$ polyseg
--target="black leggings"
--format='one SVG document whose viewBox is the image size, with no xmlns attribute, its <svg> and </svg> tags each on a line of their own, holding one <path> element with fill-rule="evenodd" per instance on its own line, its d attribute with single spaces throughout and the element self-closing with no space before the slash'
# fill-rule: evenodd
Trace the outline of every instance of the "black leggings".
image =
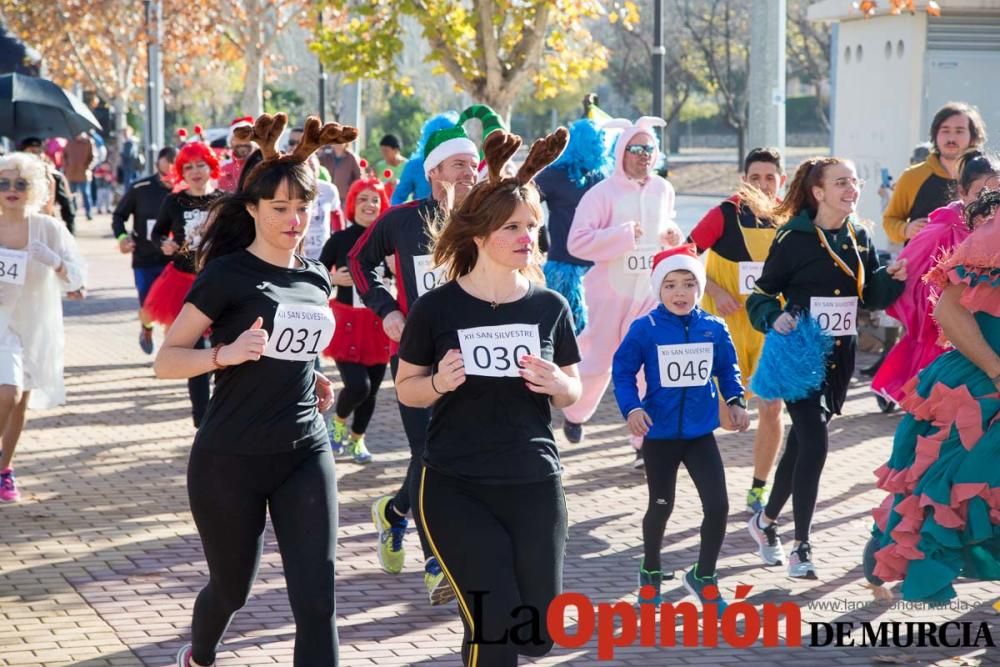
<svg viewBox="0 0 1000 667">
<path fill-rule="evenodd" d="M 235 612 L 247 602 L 256 575 L 262 548 L 266 514 L 269 510 L 282 559 L 289 598 L 296 626 L 294 666 L 338 665 L 338 647 L 334 595 L 334 571 L 337 525 L 337 500 L 334 464 L 330 448 L 323 442 L 323 446 L 271 455 L 245 456 L 222 454 L 198 448 L 191 451 L 187 477 L 189 500 L 209 569 L 209 581 L 196 598 L 192 622 L 192 658 L 201 665 L 214 663 L 217 647 Z"/>
<path fill-rule="evenodd" d="M 420 477 L 423 466 L 422 460 L 425 447 L 430 419 L 430 408 L 414 408 L 398 403 L 399 412 L 410 449 L 410 458 L 406 476 L 401 486 L 392 500 L 392 505 L 400 513 L 405 514 L 417 505 L 420 483 Z M 418 512 L 414 512 L 414 518 L 425 561 L 433 555 L 427 542 Z M 392 374 L 394 381 L 398 370 L 398 356 L 393 356 L 390 360 Z"/>
<path fill-rule="evenodd" d="M 553 642 L 546 629 L 546 614 L 549 604 L 562 591 L 562 576 L 567 530 L 567 517 L 563 490 L 559 477 L 528 484 L 484 485 L 455 478 L 424 468 L 417 509 L 423 516 L 427 537 L 449 582 L 460 595 L 458 603 L 465 630 L 462 653 L 466 665 L 478 667 L 516 667 L 519 655 L 542 656 L 551 650 Z M 532 633 L 529 612 L 522 610 L 511 616 L 522 605 L 534 608 L 539 618 L 537 635 Z"/>
<path fill-rule="evenodd" d="M 204 416 L 207 410 L 210 398 L 210 372 L 192 377 L 187 380 L 189 396 L 192 407 L 192 417 L 195 428 L 199 427 Z M 211 345 L 208 337 L 200 337 L 194 346 L 194 349 L 209 349 Z"/>
<path fill-rule="evenodd" d="M 699 577 L 715 575 L 717 561 L 725 535 L 729 508 L 723 463 L 714 435 L 710 433 L 695 439 L 644 439 L 642 448 L 649 498 L 646 512 L 642 524 L 644 547 L 644 569 L 652 571 L 661 570 L 660 555 L 666 525 L 674 507 L 677 473 L 682 462 L 695 485 L 701 501 L 703 514 L 700 533 L 701 538 L 697 571 Z"/>
<path fill-rule="evenodd" d="M 353 433 L 364 434 L 374 412 L 379 389 L 384 378 L 386 364 L 367 366 L 355 363 L 336 361 L 336 366 L 345 385 L 337 397 L 335 411 L 337 417 L 344 420 L 353 412 L 354 416 L 351 428 Z"/>
<path fill-rule="evenodd" d="M 818 495 L 819 485 L 828 450 L 828 426 L 829 416 L 820 403 L 820 396 L 786 404 L 791 420 L 791 427 L 783 454 L 778 465 L 770 497 L 764 512 L 768 518 L 777 519 L 790 496 L 793 500 L 794 540 L 802 542 L 809 540 L 811 524 Z"/>
</svg>

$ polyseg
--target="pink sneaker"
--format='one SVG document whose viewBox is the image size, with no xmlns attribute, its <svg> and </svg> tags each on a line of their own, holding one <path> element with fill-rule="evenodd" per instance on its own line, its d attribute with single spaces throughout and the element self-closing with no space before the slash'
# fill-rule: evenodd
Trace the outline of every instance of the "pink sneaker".
<svg viewBox="0 0 1000 667">
<path fill-rule="evenodd" d="M 21 496 L 17 488 L 14 474 L 12 468 L 8 468 L 7 470 L 0 472 L 0 502 L 16 502 L 20 500 Z"/>
</svg>

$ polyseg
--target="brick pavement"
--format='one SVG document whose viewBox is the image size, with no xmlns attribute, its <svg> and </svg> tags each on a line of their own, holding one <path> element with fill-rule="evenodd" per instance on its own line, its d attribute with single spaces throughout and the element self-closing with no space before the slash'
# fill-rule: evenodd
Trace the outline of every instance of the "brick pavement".
<svg viewBox="0 0 1000 667">
<path fill-rule="evenodd" d="M 81 225 L 80 244 L 90 263 L 89 300 L 66 304 L 68 405 L 32 414 L 16 460 L 24 497 L 20 504 L 0 506 L 0 665 L 165 666 L 188 636 L 192 601 L 207 577 L 198 539 L 188 512 L 184 485 L 186 456 L 193 434 L 184 382 L 155 381 L 150 361 L 136 346 L 135 300 L 127 258 L 115 252 L 105 217 Z M 395 488 L 405 468 L 407 452 L 390 386 L 384 389 L 369 438 L 377 460 L 370 465 L 337 464 L 341 504 L 338 556 L 337 595 L 343 665 L 457 665 L 461 630 L 454 606 L 430 609 L 425 602 L 416 535 L 407 538 L 410 555 L 403 575 L 388 576 L 376 568 L 368 507 L 372 499 Z M 750 478 L 751 435 L 721 434 L 719 441 L 727 467 L 728 488 L 733 507 L 720 566 L 724 589 L 731 594 L 737 582 L 754 586 L 749 601 L 760 603 L 785 599 L 830 605 L 865 603 L 859 559 L 869 524 L 869 509 L 881 499 L 869 472 L 886 459 L 897 415 L 882 416 L 864 385 L 852 389 L 845 416 L 835 421 L 814 531 L 815 556 L 823 578 L 813 582 L 791 581 L 777 568 L 763 569 L 752 554 L 739 501 Z M 630 467 L 623 429 L 611 401 L 605 400 L 583 444 L 563 447 L 571 528 L 565 571 L 565 589 L 584 593 L 596 601 L 634 600 L 635 571 L 641 552 L 640 522 L 645 500 L 644 478 Z M 613 661 L 598 662 L 594 641 L 574 650 L 557 648 L 550 656 L 523 664 L 553 665 L 780 664 L 872 664 L 879 661 L 950 665 L 1000 664 L 1000 649 L 783 648 L 633 648 L 618 650 Z M 238 614 L 226 636 L 218 665 L 291 665 L 294 632 L 271 530 L 250 604 Z M 957 586 L 965 610 L 805 609 L 806 621 L 951 620 L 989 622 L 995 640 L 1000 638 L 992 603 L 1000 597 L 1000 585 L 963 582 Z M 698 502 L 688 477 L 681 473 L 678 498 L 665 543 L 664 566 L 682 570 L 696 559 Z M 680 585 L 665 585 L 665 599 L 676 602 L 685 596 Z"/>
</svg>

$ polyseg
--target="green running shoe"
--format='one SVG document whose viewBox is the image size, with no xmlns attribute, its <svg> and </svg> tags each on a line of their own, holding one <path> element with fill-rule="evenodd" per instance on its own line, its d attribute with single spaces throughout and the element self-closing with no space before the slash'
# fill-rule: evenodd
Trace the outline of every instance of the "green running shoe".
<svg viewBox="0 0 1000 667">
<path fill-rule="evenodd" d="M 754 514 L 763 510 L 767 503 L 768 497 L 768 491 L 767 487 L 755 487 L 748 490 L 746 503 L 747 513 Z"/>
<path fill-rule="evenodd" d="M 332 450 L 335 456 L 340 456 L 344 454 L 345 450 L 344 444 L 347 437 L 347 427 L 346 422 L 338 422 L 332 412 L 327 424 L 327 428 Z"/>
<path fill-rule="evenodd" d="M 345 454 L 353 459 L 356 463 L 363 464 L 369 463 L 373 460 L 373 456 L 366 447 L 364 437 L 356 438 L 352 436 L 348 438 L 345 448 Z"/>
<path fill-rule="evenodd" d="M 385 517 L 386 507 L 391 500 L 393 496 L 387 495 L 377 499 L 373 504 L 371 510 L 373 522 L 377 531 L 378 537 L 377 558 L 382 569 L 388 573 L 397 574 L 402 571 L 405 560 L 405 552 L 403 546 L 403 540 L 407 526 L 407 521 L 404 517 L 398 524 L 393 525 Z"/>
<path fill-rule="evenodd" d="M 728 605 L 721 595 L 721 591 L 719 588 L 717 574 L 709 577 L 697 577 L 697 565 L 694 565 L 691 570 L 686 573 L 683 579 L 683 583 L 686 590 L 692 595 L 697 598 L 703 606 L 711 604 L 716 605 L 718 614 L 721 615 Z M 715 586 L 715 593 L 710 600 L 706 595 L 706 588 L 710 586 Z"/>
</svg>

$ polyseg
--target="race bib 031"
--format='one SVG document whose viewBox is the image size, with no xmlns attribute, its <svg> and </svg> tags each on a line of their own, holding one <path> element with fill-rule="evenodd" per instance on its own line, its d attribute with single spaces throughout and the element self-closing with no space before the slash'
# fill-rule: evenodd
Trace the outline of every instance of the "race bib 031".
<svg viewBox="0 0 1000 667">
<path fill-rule="evenodd" d="M 264 352 L 264 356 L 291 361 L 312 361 L 324 349 L 328 346 L 333 336 L 335 324 L 332 312 L 328 306 L 280 304 L 275 312 L 273 329 Z"/>
</svg>

